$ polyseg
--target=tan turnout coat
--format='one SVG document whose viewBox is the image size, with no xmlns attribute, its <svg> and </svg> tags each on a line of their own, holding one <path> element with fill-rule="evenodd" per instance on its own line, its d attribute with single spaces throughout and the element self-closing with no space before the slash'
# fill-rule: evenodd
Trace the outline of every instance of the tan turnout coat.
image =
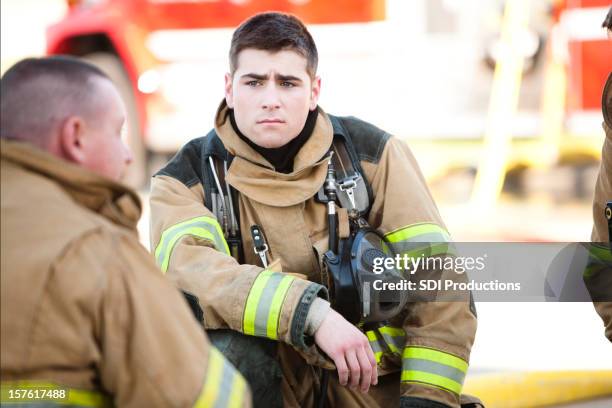
<svg viewBox="0 0 612 408">
<path fill-rule="evenodd" d="M 211 347 L 201 327 L 193 316 L 181 294 L 164 278 L 148 252 L 138 242 L 136 226 L 141 211 L 139 199 L 133 191 L 25 144 L 2 140 L 1 167 L 1 247 L 1 358 L 0 373 L 3 387 L 22 388 L 28 383 L 36 387 L 59 387 L 71 391 L 61 403 L 72 405 L 98 406 L 109 402 L 122 407 L 188 407 L 216 400 L 219 391 L 233 390 L 233 406 L 250 406 L 249 392 L 242 378 L 217 350 Z"/>
<path fill-rule="evenodd" d="M 327 114 L 320 110 L 313 134 L 295 157 L 293 173 L 277 173 L 271 164 L 239 138 L 231 126 L 226 105 L 222 102 L 216 118 L 215 130 L 227 150 L 234 158 L 226 176 L 227 182 L 239 192 L 238 206 L 245 262 L 240 264 L 228 254 L 218 221 L 204 205 L 205 195 L 201 172 L 204 165 L 201 154 L 209 138 L 195 139 L 153 178 L 151 197 L 151 244 L 158 263 L 177 286 L 197 296 L 204 311 L 206 329 L 225 328 L 278 340 L 284 373 L 283 396 L 287 406 L 313 406 L 312 392 L 318 380 L 305 363 L 334 368 L 304 334 L 304 323 L 309 306 L 315 296 L 324 296 L 325 292 L 320 284 L 320 256 L 327 248 L 328 231 L 325 205 L 315 201 L 314 196 L 323 184 L 327 170 L 326 154 L 330 148 L 335 130 Z M 371 344 L 380 357 L 379 367 L 380 375 L 395 372 L 394 382 L 373 388 L 365 395 L 337 385 L 337 379 L 332 378 L 328 395 L 333 406 L 372 406 L 389 404 L 398 405 L 400 395 L 431 399 L 457 407 L 476 328 L 476 317 L 468 299 L 462 302 L 433 303 L 429 302 L 412 303 L 390 323 L 388 331 L 371 334 Z M 368 220 L 372 226 L 396 241 L 398 245 L 447 240 L 448 235 L 415 159 L 405 143 L 366 123 L 354 118 L 341 118 L 347 132 L 361 135 L 366 147 L 358 149 L 365 176 L 372 186 L 374 198 Z M 254 223 L 262 227 L 276 266 L 266 270 L 253 250 L 250 228 Z M 347 230 L 346 219 L 341 217 L 340 232 Z M 288 273 L 306 275 L 307 281 Z M 262 316 L 253 311 L 266 310 Z M 268 297 L 261 296 L 263 286 Z"/>
</svg>

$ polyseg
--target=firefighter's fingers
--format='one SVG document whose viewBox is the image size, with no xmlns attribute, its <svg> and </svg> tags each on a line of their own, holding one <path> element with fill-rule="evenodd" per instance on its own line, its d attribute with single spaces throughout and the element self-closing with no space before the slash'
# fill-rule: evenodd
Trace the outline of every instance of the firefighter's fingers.
<svg viewBox="0 0 612 408">
<path fill-rule="evenodd" d="M 368 341 L 364 347 L 365 353 L 372 368 L 371 373 L 371 384 L 376 385 L 377 385 L 378 380 L 377 365 L 376 358 L 374 353 Z"/>
<path fill-rule="evenodd" d="M 339 353 L 338 357 L 334 358 L 334 362 L 337 368 L 339 380 L 339 383 L 344 386 L 347 385 L 349 372 L 345 359 L 344 354 Z"/>
<path fill-rule="evenodd" d="M 373 368 L 364 348 L 363 347 L 357 350 L 357 358 L 361 367 L 361 378 L 360 385 L 361 391 L 365 393 L 369 390 L 370 385 L 372 382 L 372 374 Z"/>
<path fill-rule="evenodd" d="M 359 385 L 361 374 L 361 369 L 360 364 L 357 358 L 355 350 L 351 348 L 347 350 L 345 354 L 350 373 L 350 387 L 354 389 Z"/>
</svg>

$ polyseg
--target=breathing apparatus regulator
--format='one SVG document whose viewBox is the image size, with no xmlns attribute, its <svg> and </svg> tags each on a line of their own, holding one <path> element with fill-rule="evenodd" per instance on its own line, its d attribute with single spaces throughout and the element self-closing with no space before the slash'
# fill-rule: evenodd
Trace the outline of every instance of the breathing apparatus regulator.
<svg viewBox="0 0 612 408">
<path fill-rule="evenodd" d="M 370 202 L 364 178 L 352 165 L 345 152 L 337 152 L 345 145 L 333 143 L 335 150 L 330 151 L 327 175 L 323 186 L 316 197 L 318 201 L 326 203 L 329 232 L 329 249 L 322 256 L 322 283 L 328 287 L 332 307 L 351 323 L 360 326 L 376 326 L 398 314 L 407 301 L 407 294 L 403 291 L 395 291 L 391 294 L 382 290 L 375 290 L 373 282 L 377 280 L 382 283 L 399 282 L 402 278 L 400 271 L 394 268 L 386 268 L 381 274 L 373 273 L 376 258 L 383 260 L 395 256 L 382 235 L 369 226 L 364 217 L 369 210 Z M 337 203 L 347 210 L 350 231 L 348 237 L 338 237 L 339 225 Z"/>
</svg>

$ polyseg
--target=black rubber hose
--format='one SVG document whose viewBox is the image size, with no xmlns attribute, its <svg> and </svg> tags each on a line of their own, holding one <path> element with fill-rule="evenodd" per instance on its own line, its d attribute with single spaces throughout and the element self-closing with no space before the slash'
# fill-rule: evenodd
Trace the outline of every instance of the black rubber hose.
<svg viewBox="0 0 612 408">
<path fill-rule="evenodd" d="M 335 253 L 333 254 L 338 254 L 338 243 L 337 220 L 337 214 L 328 214 L 329 236 L 329 249 Z"/>
</svg>

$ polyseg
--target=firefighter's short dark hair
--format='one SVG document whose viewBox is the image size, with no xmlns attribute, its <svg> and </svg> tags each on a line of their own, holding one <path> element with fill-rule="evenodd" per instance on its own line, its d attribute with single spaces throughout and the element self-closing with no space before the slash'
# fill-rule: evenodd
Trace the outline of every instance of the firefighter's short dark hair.
<svg viewBox="0 0 612 408">
<path fill-rule="evenodd" d="M 38 145 L 44 144 L 49 133 L 67 115 L 77 114 L 95 116 L 97 107 L 95 89 L 92 78 L 100 78 L 111 80 L 100 69 L 86 62 L 70 56 L 54 56 L 38 58 L 28 58 L 18 62 L 6 71 L 0 80 L 0 134 L 1 138 L 25 140 Z"/>
<path fill-rule="evenodd" d="M 318 63 L 318 54 L 315 42 L 303 22 L 293 15 L 276 12 L 266 12 L 252 16 L 241 24 L 233 33 L 229 55 L 230 61 L 230 70 L 233 75 L 237 68 L 238 54 L 243 50 L 249 48 L 274 52 L 284 50 L 295 51 L 307 59 L 307 71 L 311 77 L 315 76 Z"/>
<path fill-rule="evenodd" d="M 610 7 L 610 8 L 605 19 L 602 24 L 602 27 L 607 29 L 608 30 L 612 30 L 612 7 Z"/>
</svg>

